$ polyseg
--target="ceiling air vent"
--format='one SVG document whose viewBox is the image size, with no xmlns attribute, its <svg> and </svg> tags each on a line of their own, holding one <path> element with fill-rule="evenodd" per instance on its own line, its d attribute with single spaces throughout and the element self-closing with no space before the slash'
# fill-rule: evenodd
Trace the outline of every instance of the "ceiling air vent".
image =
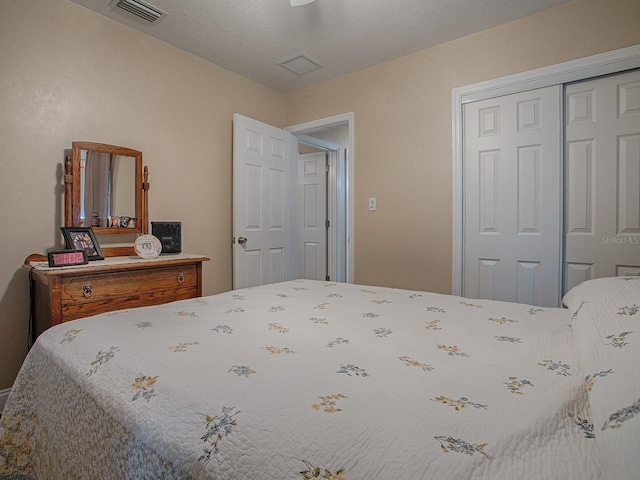
<svg viewBox="0 0 640 480">
<path fill-rule="evenodd" d="M 114 0 L 111 4 L 134 15 L 150 23 L 154 23 L 166 14 L 166 13 L 151 5 L 140 0 Z"/>
<path fill-rule="evenodd" d="M 302 75 L 307 73 L 311 71 L 322 67 L 322 65 L 314 60 L 310 58 L 302 54 L 284 61 L 277 64 L 298 75 Z"/>
</svg>

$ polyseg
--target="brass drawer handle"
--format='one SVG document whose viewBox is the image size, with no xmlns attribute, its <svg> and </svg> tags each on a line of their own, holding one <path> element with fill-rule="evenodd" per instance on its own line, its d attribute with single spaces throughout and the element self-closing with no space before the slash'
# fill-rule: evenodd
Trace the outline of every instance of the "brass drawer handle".
<svg viewBox="0 0 640 480">
<path fill-rule="evenodd" d="M 85 298 L 89 298 L 92 294 L 92 287 L 90 283 L 88 281 L 83 287 L 83 295 Z"/>
<path fill-rule="evenodd" d="M 184 281 L 184 276 L 183 272 L 179 272 L 177 276 L 177 280 L 179 284 L 182 284 Z"/>
</svg>

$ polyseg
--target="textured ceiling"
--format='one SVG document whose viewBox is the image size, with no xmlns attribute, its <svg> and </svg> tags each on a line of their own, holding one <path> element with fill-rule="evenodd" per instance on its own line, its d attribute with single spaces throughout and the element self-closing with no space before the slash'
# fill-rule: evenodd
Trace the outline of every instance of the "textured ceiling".
<svg viewBox="0 0 640 480">
<path fill-rule="evenodd" d="M 570 0 L 318 0 L 305 6 L 291 7 L 289 0 L 143 0 L 166 13 L 160 20 L 151 24 L 117 8 L 112 0 L 70 0 L 78 4 L 281 92 L 290 92 L 330 79 L 545 10 Z M 301 76 L 277 64 L 301 54 L 319 63 L 323 66 Z"/>
</svg>

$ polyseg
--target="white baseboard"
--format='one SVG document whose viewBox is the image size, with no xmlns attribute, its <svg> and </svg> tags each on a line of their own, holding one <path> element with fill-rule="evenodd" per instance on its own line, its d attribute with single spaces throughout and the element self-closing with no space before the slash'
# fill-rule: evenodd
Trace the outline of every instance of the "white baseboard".
<svg viewBox="0 0 640 480">
<path fill-rule="evenodd" d="M 11 389 L 3 389 L 5 390 L 0 390 L 0 415 L 1 415 L 5 405 Z"/>
</svg>

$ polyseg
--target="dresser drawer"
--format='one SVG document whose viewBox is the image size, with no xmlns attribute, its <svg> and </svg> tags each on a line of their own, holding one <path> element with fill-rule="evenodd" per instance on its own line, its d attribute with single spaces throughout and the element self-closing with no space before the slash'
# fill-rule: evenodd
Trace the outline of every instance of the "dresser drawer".
<svg viewBox="0 0 640 480">
<path fill-rule="evenodd" d="M 197 279 L 196 266 L 192 264 L 151 269 L 147 270 L 106 272 L 84 276 L 76 276 L 63 279 L 61 283 L 61 300 L 63 305 L 78 305 L 96 302 L 115 301 L 125 298 L 136 298 L 146 295 L 172 297 L 162 293 L 179 289 L 194 290 L 197 286 Z"/>
<path fill-rule="evenodd" d="M 181 300 L 193 298 L 197 296 L 197 291 L 195 287 L 189 287 L 169 290 L 146 292 L 137 295 L 129 296 L 113 297 L 97 301 L 88 299 L 85 303 L 63 304 L 61 308 L 62 312 L 62 317 L 64 322 L 76 319 L 119 310 L 155 305 Z"/>
</svg>

